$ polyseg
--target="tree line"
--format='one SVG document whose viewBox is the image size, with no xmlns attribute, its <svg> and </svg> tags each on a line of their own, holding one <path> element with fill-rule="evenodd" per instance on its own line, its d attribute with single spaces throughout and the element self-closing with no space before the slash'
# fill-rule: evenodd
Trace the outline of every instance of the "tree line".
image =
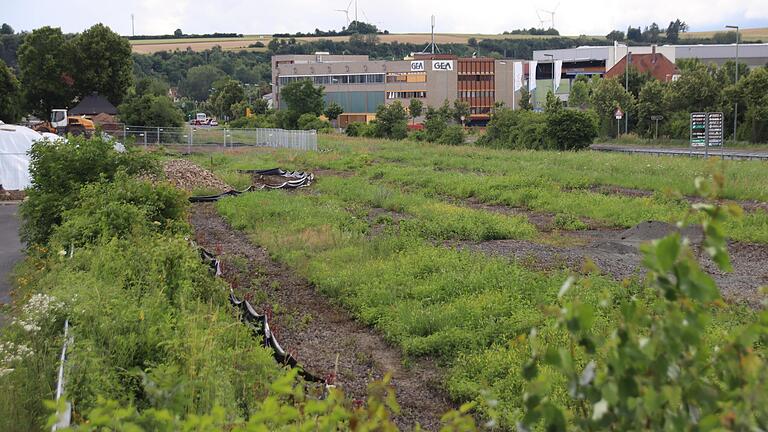
<svg viewBox="0 0 768 432">
<path fill-rule="evenodd" d="M 690 113 L 698 111 L 723 112 L 726 126 L 724 133 L 727 138 L 733 138 L 733 120 L 737 117 L 736 139 L 758 143 L 768 142 L 768 95 L 765 91 L 768 85 L 768 67 L 748 69 L 744 63 L 739 64 L 739 80 L 735 83 L 736 65 L 732 60 L 719 67 L 713 64 L 708 65 L 696 60 L 682 60 L 677 63 L 681 71 L 678 80 L 667 82 L 659 81 L 630 67 L 628 89 L 624 79 L 590 79 L 580 77 L 573 83 L 569 99 L 569 106 L 593 110 L 598 114 L 600 134 L 605 137 L 615 137 L 618 133 L 616 121 L 612 114 L 620 107 L 629 117 L 627 126 L 620 122 L 620 130 L 648 138 L 656 134 L 654 116 L 662 116 L 658 131 L 659 135 L 674 139 L 689 139 Z M 738 103 L 738 113 L 734 107 Z"/>
</svg>

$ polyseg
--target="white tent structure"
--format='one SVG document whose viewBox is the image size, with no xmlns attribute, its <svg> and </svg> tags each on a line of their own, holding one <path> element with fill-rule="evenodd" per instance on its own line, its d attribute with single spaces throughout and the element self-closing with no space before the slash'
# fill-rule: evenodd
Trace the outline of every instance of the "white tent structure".
<svg viewBox="0 0 768 432">
<path fill-rule="evenodd" d="M 31 179 L 29 171 L 30 158 L 28 153 L 34 142 L 45 138 L 41 134 L 26 127 L 14 125 L 8 125 L 0 122 L 0 184 L 4 190 L 21 190 L 31 186 Z"/>
</svg>

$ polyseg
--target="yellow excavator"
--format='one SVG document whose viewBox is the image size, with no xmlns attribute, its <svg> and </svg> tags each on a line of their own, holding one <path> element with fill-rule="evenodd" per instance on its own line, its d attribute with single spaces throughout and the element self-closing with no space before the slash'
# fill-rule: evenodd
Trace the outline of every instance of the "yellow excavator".
<svg viewBox="0 0 768 432">
<path fill-rule="evenodd" d="M 57 134 L 62 136 L 67 134 L 71 134 L 76 136 L 83 135 L 87 137 L 92 136 L 95 131 L 95 125 L 93 121 L 84 117 L 72 116 L 68 116 L 67 109 L 53 109 L 51 115 L 50 121 L 43 122 L 33 127 L 36 132 L 47 132 Z"/>
</svg>

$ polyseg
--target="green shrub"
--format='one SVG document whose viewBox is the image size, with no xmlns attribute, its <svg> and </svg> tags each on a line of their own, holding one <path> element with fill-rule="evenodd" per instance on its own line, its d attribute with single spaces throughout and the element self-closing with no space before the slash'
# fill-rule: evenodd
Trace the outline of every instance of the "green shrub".
<svg viewBox="0 0 768 432">
<path fill-rule="evenodd" d="M 553 148 L 560 150 L 577 150 L 587 148 L 591 145 L 598 132 L 597 117 L 594 111 L 582 111 L 570 109 L 555 109 L 546 114 L 546 129 L 547 139 L 553 143 Z"/>
<path fill-rule="evenodd" d="M 426 132 L 423 130 L 415 130 L 410 133 L 409 136 L 410 139 L 415 141 L 420 142 L 426 141 Z"/>
<path fill-rule="evenodd" d="M 98 136 L 91 139 L 72 137 L 66 142 L 60 140 L 52 143 L 45 141 L 36 143 L 32 145 L 30 172 L 32 179 L 32 185 L 28 191 L 28 198 L 20 207 L 23 224 L 21 232 L 23 240 L 29 244 L 45 244 L 50 236 L 55 226 L 61 224 L 61 216 L 64 211 L 76 205 L 79 192 L 82 186 L 94 182 L 113 179 L 120 167 L 129 175 L 158 171 L 159 166 L 154 156 L 138 151 L 130 150 L 121 154 L 114 150 L 112 141 Z"/>
<path fill-rule="evenodd" d="M 463 127 L 460 125 L 452 125 L 448 126 L 440 137 L 438 141 L 439 144 L 450 145 L 459 145 L 464 144 L 466 138 L 466 134 Z"/>
<path fill-rule="evenodd" d="M 388 105 L 380 105 L 376 112 L 375 133 L 375 137 L 394 139 L 398 140 L 403 139 L 407 136 L 407 125 L 408 115 L 404 107 L 398 100 L 393 103 Z"/>
<path fill-rule="evenodd" d="M 345 132 L 347 136 L 356 137 L 375 137 L 375 127 L 373 123 L 353 122 L 348 124 Z"/>
<path fill-rule="evenodd" d="M 723 299 L 712 276 L 703 270 L 688 241 L 677 232 L 666 237 L 642 245 L 643 264 L 648 270 L 649 291 L 660 300 L 651 307 L 633 298 L 606 298 L 596 305 L 568 292 L 582 283 L 571 277 L 565 282 L 559 292 L 555 310 L 559 329 L 567 333 L 569 339 L 556 344 L 539 342 L 535 330 L 530 333 L 531 359 L 521 369 L 527 384 L 521 391 L 524 408 L 521 424 L 523 429 L 562 430 L 636 430 L 640 424 L 642 430 L 753 430 L 768 422 L 768 379 L 765 354 L 759 351 L 768 336 L 768 312 L 763 311 L 745 326 L 724 334 L 713 341 L 707 336 L 707 329 Z M 721 207 L 714 203 L 722 184 L 722 176 L 716 175 L 713 182 L 698 177 L 696 184 L 702 197 L 711 201 L 694 206 L 705 233 L 702 249 L 721 272 L 733 271 L 728 254 L 723 223 L 728 217 L 741 215 L 741 209 L 735 206 Z M 595 331 L 595 320 L 611 302 L 620 304 L 621 312 L 616 321 L 615 330 L 607 334 Z M 552 391 L 553 375 L 568 389 L 567 394 L 556 398 Z"/>
<path fill-rule="evenodd" d="M 230 122 L 228 127 L 235 128 L 244 128 L 248 129 L 263 128 L 276 128 L 277 126 L 274 114 L 266 114 L 264 115 L 253 115 L 250 117 L 240 117 Z"/>
<path fill-rule="evenodd" d="M 447 121 L 444 117 L 434 110 L 428 109 L 426 119 L 424 123 L 425 139 L 430 142 L 438 142 L 447 128 L 448 126 Z"/>
<path fill-rule="evenodd" d="M 332 128 L 331 127 L 330 123 L 321 119 L 313 113 L 306 113 L 301 115 L 298 119 L 298 128 L 302 130 L 314 130 L 319 131 Z"/>
<path fill-rule="evenodd" d="M 495 113 L 488 124 L 486 134 L 477 141 L 478 145 L 509 149 L 545 149 L 548 145 L 546 138 L 546 115 L 525 110 L 513 110 L 506 108 L 502 108 Z"/>
<path fill-rule="evenodd" d="M 189 227 L 186 222 L 186 211 L 189 204 L 184 193 L 169 185 L 154 186 L 149 182 L 131 179 L 125 173 L 118 173 L 113 183 L 105 181 L 84 186 L 80 193 L 78 206 L 64 212 L 62 224 L 55 228 L 50 243 L 56 248 L 67 248 L 71 245 L 78 247 L 115 237 L 124 237 L 130 234 L 148 234 L 154 232 L 181 233 L 189 233 Z"/>
</svg>

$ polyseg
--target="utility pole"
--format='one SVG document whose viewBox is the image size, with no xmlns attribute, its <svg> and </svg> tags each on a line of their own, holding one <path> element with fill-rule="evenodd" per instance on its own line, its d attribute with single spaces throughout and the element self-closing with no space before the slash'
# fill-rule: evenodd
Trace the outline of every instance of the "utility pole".
<svg viewBox="0 0 768 432">
<path fill-rule="evenodd" d="M 131 14 L 131 22 L 132 36 L 135 36 L 134 16 L 134 14 Z"/>
<path fill-rule="evenodd" d="M 631 53 L 630 53 L 628 44 L 626 44 L 625 71 L 625 88 L 628 94 L 629 93 L 628 80 L 628 73 L 630 65 L 631 57 Z M 628 132 L 628 119 L 629 115 L 628 110 L 625 114 L 625 134 L 629 133 Z"/>
<path fill-rule="evenodd" d="M 739 30 L 739 26 L 726 25 L 725 28 L 730 28 L 736 30 L 735 71 L 735 85 L 739 84 L 738 83 L 739 69 L 739 41 L 740 35 Z M 738 99 L 734 103 L 734 121 L 733 140 L 734 144 L 736 142 L 738 110 Z"/>
</svg>

